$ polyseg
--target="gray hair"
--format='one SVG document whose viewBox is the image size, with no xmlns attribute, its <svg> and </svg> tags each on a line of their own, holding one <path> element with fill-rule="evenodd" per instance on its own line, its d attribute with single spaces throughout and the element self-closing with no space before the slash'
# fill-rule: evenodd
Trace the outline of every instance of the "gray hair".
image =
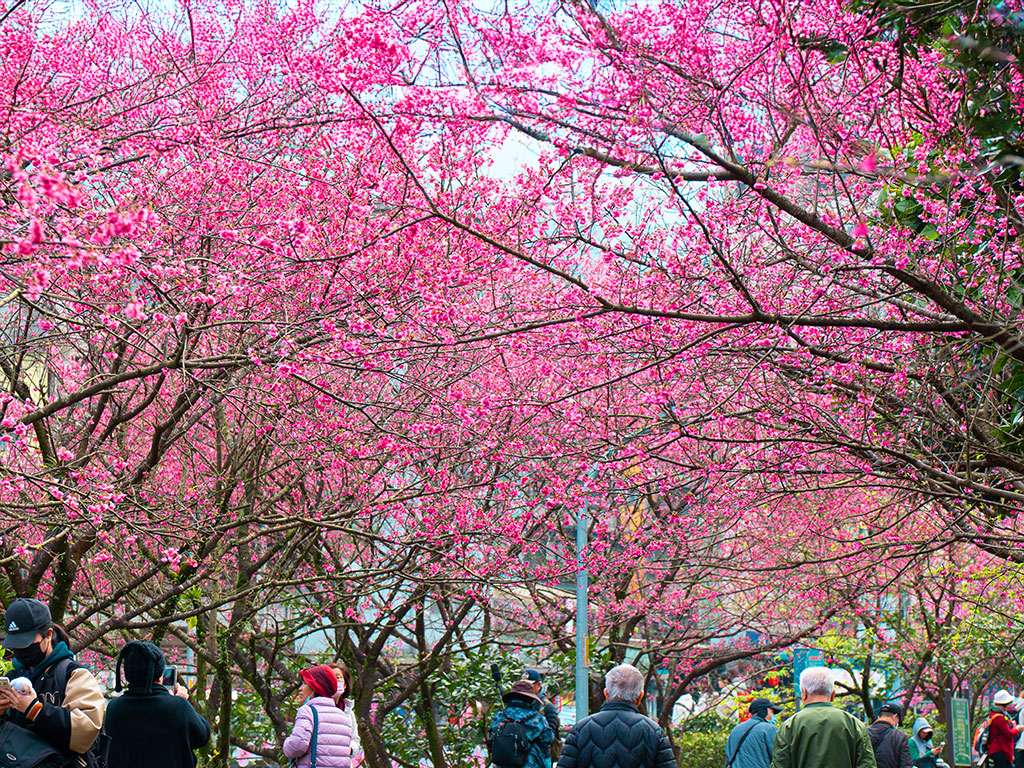
<svg viewBox="0 0 1024 768">
<path fill-rule="evenodd" d="M 808 696 L 814 696 L 831 697 L 834 690 L 834 677 L 831 671 L 825 667 L 811 667 L 803 670 L 799 681 L 801 689 L 805 691 Z"/>
<path fill-rule="evenodd" d="M 637 668 L 629 664 L 621 664 L 611 669 L 605 676 L 605 691 L 609 700 L 614 701 L 623 701 L 636 702 L 644 692 L 644 677 Z"/>
</svg>

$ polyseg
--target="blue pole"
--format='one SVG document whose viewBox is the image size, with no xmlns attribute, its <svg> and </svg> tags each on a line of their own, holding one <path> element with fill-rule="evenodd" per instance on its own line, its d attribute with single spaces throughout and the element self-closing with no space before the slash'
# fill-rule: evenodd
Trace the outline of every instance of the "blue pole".
<svg viewBox="0 0 1024 768">
<path fill-rule="evenodd" d="M 584 555 L 588 544 L 589 512 L 589 503 L 585 499 L 577 515 L 576 542 L 576 630 L 575 647 L 576 653 L 575 676 L 576 722 L 589 715 L 589 686 L 588 669 L 589 663 L 587 643 L 588 627 L 588 598 L 589 574 L 585 567 Z M 624 444 L 631 442 L 635 438 L 652 433 L 651 427 L 647 427 L 626 438 Z M 600 463 L 595 463 L 588 472 L 588 478 L 596 481 L 600 475 Z M 615 454 L 617 449 L 612 447 L 605 454 L 605 460 Z"/>
<path fill-rule="evenodd" d="M 588 538 L 589 512 L 588 504 L 585 500 L 577 514 L 576 545 L 577 551 L 576 574 L 576 616 L 575 702 L 577 722 L 589 714 L 589 685 L 587 665 L 588 595 L 589 574 L 585 567 L 584 557 Z"/>
</svg>

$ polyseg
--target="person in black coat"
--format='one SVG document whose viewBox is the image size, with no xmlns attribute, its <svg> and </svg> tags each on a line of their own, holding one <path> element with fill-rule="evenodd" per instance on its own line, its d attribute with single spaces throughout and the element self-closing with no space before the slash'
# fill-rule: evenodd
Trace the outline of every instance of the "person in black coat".
<svg viewBox="0 0 1024 768">
<path fill-rule="evenodd" d="M 639 708 L 644 698 L 644 677 L 635 667 L 624 663 L 610 670 L 605 677 L 605 702 L 600 711 L 577 722 L 567 735 L 561 756 L 558 761 L 558 768 L 678 768 L 668 737 L 657 723 L 640 712 Z"/>
<path fill-rule="evenodd" d="M 898 729 L 903 714 L 901 705 L 893 703 L 885 703 L 880 707 L 877 720 L 867 729 L 874 751 L 876 762 L 878 768 L 913 768 L 907 735 Z"/>
<path fill-rule="evenodd" d="M 123 668 L 127 689 L 124 694 L 107 704 L 105 728 L 108 737 L 107 768 L 195 768 L 197 762 L 194 751 L 210 741 L 210 727 L 206 719 L 199 715 L 187 700 L 187 691 L 176 683 L 174 696 L 161 684 L 165 661 L 162 652 L 152 643 L 132 641 L 126 644 L 117 658 L 116 689 L 121 690 L 121 673 Z"/>
</svg>

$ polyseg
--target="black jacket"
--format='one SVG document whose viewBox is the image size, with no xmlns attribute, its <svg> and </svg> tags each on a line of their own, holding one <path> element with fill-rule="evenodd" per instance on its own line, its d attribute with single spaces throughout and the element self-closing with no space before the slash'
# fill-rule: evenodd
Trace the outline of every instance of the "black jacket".
<svg viewBox="0 0 1024 768">
<path fill-rule="evenodd" d="M 902 731 L 883 721 L 879 720 L 868 727 L 868 734 L 874 749 L 875 757 L 878 768 L 913 768 L 909 747 L 909 738 Z"/>
<path fill-rule="evenodd" d="M 677 768 L 675 757 L 666 734 L 656 722 L 642 714 L 634 704 L 615 701 L 605 703 L 599 712 L 576 723 L 567 735 L 562 753 L 558 761 L 558 768 Z"/>
<path fill-rule="evenodd" d="M 557 710 L 552 703 L 542 696 L 541 700 L 543 704 L 542 713 L 553 732 L 556 742 L 560 737 L 559 730 L 560 722 Z"/>
<path fill-rule="evenodd" d="M 106 712 L 105 730 L 109 740 L 107 759 L 107 768 L 195 768 L 196 760 L 193 750 L 206 746 L 210 738 L 210 728 L 206 719 L 199 715 L 187 700 L 170 694 L 163 686 L 156 685 L 146 692 L 135 693 L 130 689 L 120 697 L 109 702 Z"/>
</svg>

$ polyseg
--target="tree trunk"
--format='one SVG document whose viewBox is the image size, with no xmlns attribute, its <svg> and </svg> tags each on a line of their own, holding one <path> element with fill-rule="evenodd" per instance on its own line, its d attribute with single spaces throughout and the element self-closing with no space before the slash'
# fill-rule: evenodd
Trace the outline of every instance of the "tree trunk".
<svg viewBox="0 0 1024 768">
<path fill-rule="evenodd" d="M 391 762 L 388 757 L 382 739 L 368 716 L 357 719 L 361 743 L 364 753 L 364 763 L 369 768 L 392 768 Z"/>
<path fill-rule="evenodd" d="M 432 765 L 436 768 L 447 768 L 436 717 L 432 687 L 429 680 L 429 675 L 424 675 L 420 683 L 420 695 L 418 713 L 424 726 L 428 750 Z M 415 627 L 420 665 L 426 663 L 428 652 L 425 627 L 425 604 L 421 601 L 417 607 Z"/>
<path fill-rule="evenodd" d="M 219 671 L 218 679 L 221 690 L 221 696 L 218 723 L 215 766 L 228 768 L 231 751 L 231 718 L 233 699 L 231 675 L 231 669 L 229 665 L 225 665 L 223 669 Z"/>
</svg>

